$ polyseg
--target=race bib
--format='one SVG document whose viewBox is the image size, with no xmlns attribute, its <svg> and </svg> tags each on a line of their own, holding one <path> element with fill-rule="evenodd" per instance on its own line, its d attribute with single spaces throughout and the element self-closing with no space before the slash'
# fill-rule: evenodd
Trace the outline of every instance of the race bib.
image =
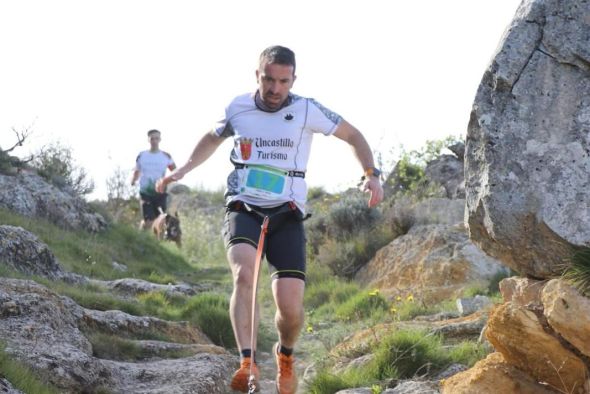
<svg viewBox="0 0 590 394">
<path fill-rule="evenodd" d="M 288 173 L 272 167 L 264 166 L 248 166 L 242 179 L 240 190 L 242 194 L 268 199 L 275 199 L 284 195 L 286 180 Z"/>
</svg>

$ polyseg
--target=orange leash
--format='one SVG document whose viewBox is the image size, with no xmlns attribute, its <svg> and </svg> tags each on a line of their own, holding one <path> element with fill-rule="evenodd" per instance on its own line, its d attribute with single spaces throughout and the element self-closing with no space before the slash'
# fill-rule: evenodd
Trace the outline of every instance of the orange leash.
<svg viewBox="0 0 590 394">
<path fill-rule="evenodd" d="M 261 263 L 264 247 L 265 238 L 268 230 L 269 217 L 265 215 L 261 226 L 261 230 L 256 255 L 254 271 L 252 300 L 251 307 L 252 316 L 251 317 L 251 337 L 250 346 L 252 353 L 252 360 L 254 360 L 255 348 L 255 341 L 256 335 L 255 328 L 255 320 L 257 291 L 258 281 Z M 253 369 L 254 361 L 252 361 L 250 365 L 250 373 L 248 385 L 249 389 L 249 394 L 253 394 L 257 390 Z"/>
</svg>

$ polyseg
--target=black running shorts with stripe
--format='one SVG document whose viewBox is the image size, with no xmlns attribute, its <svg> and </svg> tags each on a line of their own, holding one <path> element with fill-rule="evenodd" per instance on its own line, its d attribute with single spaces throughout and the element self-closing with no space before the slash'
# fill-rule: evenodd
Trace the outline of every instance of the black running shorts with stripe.
<svg viewBox="0 0 590 394">
<path fill-rule="evenodd" d="M 297 210 L 293 211 L 285 210 L 284 206 L 272 208 L 263 208 L 251 206 L 256 211 L 270 217 L 264 248 L 265 256 L 270 266 L 272 278 L 280 278 L 291 277 L 305 280 L 306 258 L 306 242 L 301 212 Z M 222 233 L 226 248 L 239 243 L 247 243 L 257 249 L 263 217 L 258 214 L 247 210 L 240 204 L 231 204 L 226 210 Z"/>
</svg>

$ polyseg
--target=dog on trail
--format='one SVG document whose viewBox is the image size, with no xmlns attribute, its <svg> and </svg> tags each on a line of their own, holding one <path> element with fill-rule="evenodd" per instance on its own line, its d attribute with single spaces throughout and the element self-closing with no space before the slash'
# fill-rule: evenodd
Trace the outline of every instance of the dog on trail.
<svg viewBox="0 0 590 394">
<path fill-rule="evenodd" d="M 178 211 L 173 215 L 163 212 L 159 207 L 160 215 L 152 222 L 152 230 L 157 239 L 161 241 L 166 240 L 175 242 L 180 249 L 182 241 L 181 240 L 182 232 L 180 226 L 180 221 L 178 215 Z"/>
</svg>

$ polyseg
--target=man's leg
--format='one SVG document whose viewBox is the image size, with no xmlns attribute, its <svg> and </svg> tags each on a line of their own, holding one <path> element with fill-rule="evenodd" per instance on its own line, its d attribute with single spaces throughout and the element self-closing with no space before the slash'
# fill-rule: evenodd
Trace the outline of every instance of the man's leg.
<svg viewBox="0 0 590 394">
<path fill-rule="evenodd" d="M 272 289 L 275 302 L 277 308 L 275 316 L 275 324 L 278 332 L 280 344 L 287 348 L 294 348 L 304 322 L 304 316 L 303 299 L 305 282 L 298 278 L 291 278 L 287 277 L 274 279 L 272 283 Z"/>
<path fill-rule="evenodd" d="M 250 373 L 250 365 L 254 360 L 256 345 L 256 335 L 254 339 L 254 347 L 251 346 L 252 303 L 254 274 L 256 253 L 256 249 L 252 245 L 245 243 L 239 243 L 230 246 L 227 252 L 228 261 L 232 272 L 233 280 L 233 291 L 230 300 L 230 317 L 237 345 L 242 355 L 241 364 L 240 368 L 234 375 L 232 379 L 231 385 L 233 389 L 244 392 L 248 392 L 248 380 Z M 257 331 L 259 316 L 259 310 L 257 302 L 255 314 L 255 334 Z M 244 357 L 243 349 L 251 349 L 250 357 Z M 251 370 L 258 381 L 258 371 L 256 366 Z"/>
<path fill-rule="evenodd" d="M 294 369 L 294 363 L 293 350 L 304 322 L 304 317 L 303 298 L 305 283 L 303 279 L 286 277 L 284 278 L 277 278 L 273 280 L 272 285 L 273 294 L 277 310 L 275 316 L 275 322 L 279 337 L 279 341 L 273 349 L 274 356 L 276 361 L 277 367 L 276 387 L 279 394 L 295 394 L 298 386 L 298 381 Z"/>
<path fill-rule="evenodd" d="M 143 219 L 140 223 L 139 228 L 141 230 L 146 230 L 150 229 L 154 220 L 156 216 L 154 209 L 155 209 L 153 203 L 148 195 L 140 193 L 140 203 L 141 211 Z"/>
<path fill-rule="evenodd" d="M 227 252 L 227 255 L 233 278 L 233 291 L 230 300 L 230 316 L 238 349 L 250 348 L 252 310 L 251 310 L 254 270 L 256 251 L 250 244 L 244 243 L 240 243 L 230 246 Z M 256 310 L 256 317 L 258 321 L 258 304 Z"/>
</svg>

